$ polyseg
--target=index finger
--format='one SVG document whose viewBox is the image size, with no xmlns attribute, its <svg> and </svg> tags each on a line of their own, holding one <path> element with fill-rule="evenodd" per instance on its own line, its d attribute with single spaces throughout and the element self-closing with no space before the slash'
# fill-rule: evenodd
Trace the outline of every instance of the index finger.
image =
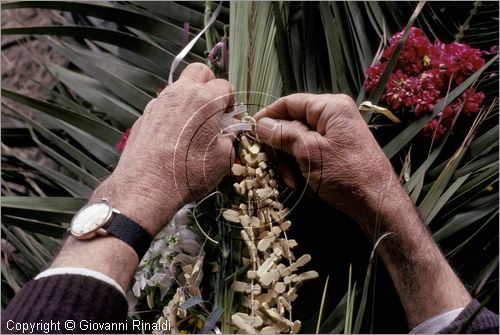
<svg viewBox="0 0 500 335">
<path fill-rule="evenodd" d="M 215 79 L 215 75 L 210 69 L 209 67 L 204 64 L 197 62 L 190 64 L 183 70 L 178 79 L 178 81 L 187 80 L 191 81 L 195 83 L 205 83 L 211 80 Z"/>
<path fill-rule="evenodd" d="M 275 119 L 290 120 L 296 120 L 301 122 L 313 130 L 317 131 L 320 135 L 325 135 L 329 121 L 337 115 L 337 116 L 353 109 L 357 111 L 354 103 L 351 98 L 346 95 L 340 94 L 324 94 L 320 95 L 305 93 L 299 93 L 283 97 L 261 110 L 255 115 L 255 119 L 258 120 L 267 117 Z"/>
<path fill-rule="evenodd" d="M 306 102 L 312 94 L 298 93 L 299 94 L 294 94 L 283 97 L 280 98 L 268 106 L 263 108 L 257 113 L 255 115 L 255 119 L 259 120 L 265 117 L 276 119 L 306 121 L 305 112 L 307 104 Z"/>
<path fill-rule="evenodd" d="M 322 114 L 325 114 L 328 104 L 328 99 L 325 99 L 325 95 L 320 95 L 305 93 L 297 93 L 279 99 L 270 105 L 262 109 L 255 115 L 255 119 L 258 120 L 267 117 L 275 119 L 288 120 L 296 120 L 301 122 L 306 125 L 311 129 L 318 130 L 318 122 Z"/>
</svg>

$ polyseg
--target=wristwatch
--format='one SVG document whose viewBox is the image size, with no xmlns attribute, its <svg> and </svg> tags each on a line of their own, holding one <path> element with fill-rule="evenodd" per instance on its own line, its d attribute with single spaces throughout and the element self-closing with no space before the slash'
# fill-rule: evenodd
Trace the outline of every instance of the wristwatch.
<svg viewBox="0 0 500 335">
<path fill-rule="evenodd" d="M 76 213 L 71 222 L 70 231 L 71 235 L 80 240 L 87 240 L 95 238 L 99 236 L 107 236 L 111 235 L 125 242 L 135 250 L 140 261 L 151 244 L 152 238 L 150 234 L 136 222 L 122 214 L 118 210 L 111 207 L 107 199 L 103 198 L 100 202 L 86 205 Z"/>
</svg>

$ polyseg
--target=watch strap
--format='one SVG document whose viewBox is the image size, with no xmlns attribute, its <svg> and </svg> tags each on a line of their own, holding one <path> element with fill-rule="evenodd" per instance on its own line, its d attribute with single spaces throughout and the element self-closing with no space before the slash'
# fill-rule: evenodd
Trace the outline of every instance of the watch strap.
<svg viewBox="0 0 500 335">
<path fill-rule="evenodd" d="M 151 235 L 143 228 L 133 220 L 120 213 L 115 213 L 109 225 L 105 228 L 108 233 L 125 242 L 135 250 L 140 261 L 149 248 L 152 241 Z"/>
</svg>

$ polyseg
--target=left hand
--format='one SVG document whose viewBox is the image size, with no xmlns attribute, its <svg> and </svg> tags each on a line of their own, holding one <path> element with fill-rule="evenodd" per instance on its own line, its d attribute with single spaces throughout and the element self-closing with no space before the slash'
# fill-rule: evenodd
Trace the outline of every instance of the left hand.
<svg viewBox="0 0 500 335">
<path fill-rule="evenodd" d="M 186 67 L 177 81 L 163 90 L 158 98 L 154 99 L 147 105 L 143 114 L 134 125 L 115 172 L 96 191 L 93 197 L 96 201 L 103 197 L 108 198 L 112 206 L 136 221 L 152 234 L 157 233 L 182 205 L 193 200 L 199 200 L 218 184 L 230 170 L 234 155 L 232 141 L 229 137 L 221 136 L 219 122 L 226 108 L 234 104 L 234 92 L 232 86 L 226 80 L 216 79 L 208 67 L 200 63 L 193 63 Z"/>
</svg>

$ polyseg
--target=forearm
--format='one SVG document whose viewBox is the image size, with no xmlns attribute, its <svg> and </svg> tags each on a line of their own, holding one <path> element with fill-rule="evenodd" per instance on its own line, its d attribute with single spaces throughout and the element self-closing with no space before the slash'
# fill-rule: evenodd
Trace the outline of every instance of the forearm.
<svg viewBox="0 0 500 335">
<path fill-rule="evenodd" d="M 433 241 L 429 231 L 420 218 L 410 198 L 399 184 L 395 175 L 394 176 L 370 196 L 370 212 L 362 218 L 358 218 L 364 230 L 373 240 L 385 233 L 392 233 L 382 240 L 378 247 L 378 251 L 394 283 L 406 312 L 409 326 L 413 327 L 433 316 L 446 311 L 466 306 L 471 301 L 471 297 L 444 257 L 436 243 Z M 379 230 L 375 237 L 377 225 Z"/>
<path fill-rule="evenodd" d="M 70 235 L 52 264 L 50 268 L 71 267 L 87 268 L 104 274 L 116 281 L 122 288 L 126 290 L 138 264 L 139 260 L 135 251 L 123 241 L 110 235 L 105 237 L 98 237 L 90 240 L 80 241 Z M 153 198 L 148 198 L 144 190 L 138 189 L 139 185 L 128 183 L 114 175 L 100 185 L 94 192 L 88 203 L 98 202 L 104 198 L 108 199 L 111 206 L 119 210 L 126 216 L 132 219 L 154 236 L 160 227 L 172 217 L 179 206 L 173 197 L 171 202 L 156 205 Z"/>
</svg>

